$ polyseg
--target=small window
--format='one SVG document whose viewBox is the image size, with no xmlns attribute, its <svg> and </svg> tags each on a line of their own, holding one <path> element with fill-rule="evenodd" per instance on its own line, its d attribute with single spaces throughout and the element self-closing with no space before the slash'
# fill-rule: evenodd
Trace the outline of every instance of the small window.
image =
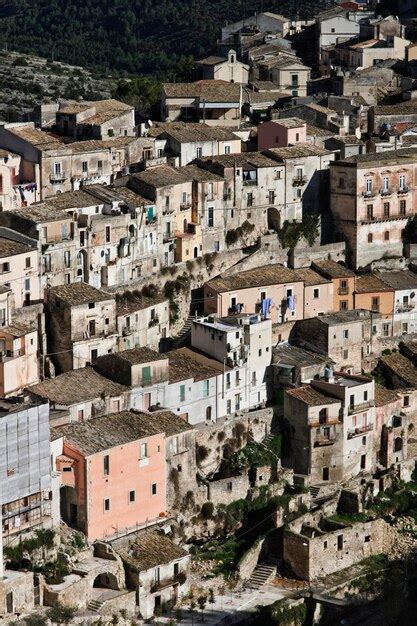
<svg viewBox="0 0 417 626">
<path fill-rule="evenodd" d="M 88 308 L 90 309 L 94 309 L 95 307 L 95 303 L 93 302 L 89 302 L 88 304 Z"/>
<path fill-rule="evenodd" d="M 390 235 L 389 231 L 385 231 L 384 234 L 384 239 L 385 241 L 389 241 L 390 239 Z"/>
<path fill-rule="evenodd" d="M 180 402 L 184 402 L 185 400 L 185 385 L 180 385 Z"/>
<path fill-rule="evenodd" d="M 328 542 L 326 541 L 324 541 L 323 546 L 324 549 L 327 549 L 328 545 Z"/>
<path fill-rule="evenodd" d="M 132 489 L 129 493 L 129 503 L 131 503 L 135 502 L 135 491 L 133 490 Z"/>
<path fill-rule="evenodd" d="M 369 233 L 368 236 L 368 243 L 372 243 L 373 241 L 373 237 L 372 233 Z"/>
<path fill-rule="evenodd" d="M 316 287 L 313 291 L 313 297 L 314 299 L 318 299 L 320 296 L 320 290 L 317 288 Z"/>
<path fill-rule="evenodd" d="M 339 550 L 343 550 L 343 535 L 338 535 L 337 540 L 337 549 Z"/>
<path fill-rule="evenodd" d="M 111 228 L 109 225 L 105 227 L 105 239 L 106 243 L 109 243 L 111 240 Z"/>
<path fill-rule="evenodd" d="M 146 459 L 148 456 L 148 452 L 147 443 L 141 443 L 140 446 L 140 458 L 142 459 Z"/>
<path fill-rule="evenodd" d="M 155 483 L 153 483 L 151 487 L 151 493 L 152 495 L 156 495 L 157 493 L 157 484 Z"/>
<path fill-rule="evenodd" d="M 109 455 L 105 455 L 103 459 L 103 472 L 105 476 L 108 475 L 109 475 L 109 469 L 110 465 L 109 460 Z"/>
<path fill-rule="evenodd" d="M 410 397 L 409 395 L 405 395 L 403 399 L 403 406 L 405 407 L 409 407 L 410 405 Z"/>
<path fill-rule="evenodd" d="M 349 337 L 349 332 L 348 330 L 344 330 L 343 333 L 343 337 L 344 339 L 348 339 Z"/>
<path fill-rule="evenodd" d="M 371 537 L 369 536 L 371 535 L 366 535 L 364 538 L 364 542 L 366 543 L 370 542 Z"/>
<path fill-rule="evenodd" d="M 31 267 L 31 259 L 30 257 L 26 257 L 25 262 L 25 266 L 27 269 Z"/>
<path fill-rule="evenodd" d="M 106 498 L 105 500 L 104 498 L 104 511 L 110 511 L 110 499 Z"/>
</svg>

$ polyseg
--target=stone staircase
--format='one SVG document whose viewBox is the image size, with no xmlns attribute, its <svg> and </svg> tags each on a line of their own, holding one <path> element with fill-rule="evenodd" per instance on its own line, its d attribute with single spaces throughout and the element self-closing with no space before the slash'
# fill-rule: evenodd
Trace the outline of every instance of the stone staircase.
<svg viewBox="0 0 417 626">
<path fill-rule="evenodd" d="M 191 331 L 191 325 L 193 320 L 195 320 L 195 314 L 189 315 L 184 324 L 184 325 L 176 336 L 172 337 L 172 344 L 171 349 L 175 349 L 181 347 L 186 341 Z"/>
<path fill-rule="evenodd" d="M 91 599 L 88 604 L 87 607 L 88 610 L 95 613 L 99 613 L 101 609 L 103 606 L 104 602 L 97 599 Z"/>
<path fill-rule="evenodd" d="M 319 495 L 320 489 L 320 487 L 318 486 L 310 486 L 309 490 L 311 495 L 313 499 L 317 499 Z"/>
<path fill-rule="evenodd" d="M 267 562 L 262 562 L 257 565 L 253 571 L 245 586 L 250 589 L 257 590 L 269 582 L 275 577 L 277 569 L 277 565 Z"/>
</svg>

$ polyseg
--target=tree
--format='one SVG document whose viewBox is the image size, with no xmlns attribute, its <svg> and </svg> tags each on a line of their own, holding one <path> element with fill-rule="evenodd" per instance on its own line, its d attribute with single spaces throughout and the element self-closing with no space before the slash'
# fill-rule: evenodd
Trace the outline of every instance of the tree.
<svg viewBox="0 0 417 626">
<path fill-rule="evenodd" d="M 54 607 L 50 608 L 47 613 L 49 618 L 53 623 L 62 624 L 69 624 L 75 615 L 76 611 L 76 607 L 67 606 L 60 603 L 57 603 Z"/>
<path fill-rule="evenodd" d="M 207 597 L 203 595 L 202 595 L 198 597 L 198 603 L 201 613 L 201 620 L 204 621 L 204 610 L 206 605 L 207 599 Z"/>
</svg>

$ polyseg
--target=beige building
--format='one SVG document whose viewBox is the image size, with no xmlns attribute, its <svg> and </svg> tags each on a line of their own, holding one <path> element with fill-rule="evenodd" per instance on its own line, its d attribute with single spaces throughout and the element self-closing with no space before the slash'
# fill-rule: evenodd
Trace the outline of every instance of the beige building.
<svg viewBox="0 0 417 626">
<path fill-rule="evenodd" d="M 158 296 L 154 298 L 148 298 L 145 296 L 138 297 L 132 296 L 128 297 L 120 296 L 116 296 L 116 305 L 117 329 L 119 337 L 118 341 L 119 351 L 128 350 L 135 347 L 147 346 L 156 349 L 160 347 L 161 340 L 169 337 L 170 317 L 169 301 L 163 296 Z"/>
<path fill-rule="evenodd" d="M 201 71 L 203 80 L 221 80 L 226 82 L 247 84 L 249 79 L 249 65 L 237 60 L 237 54 L 235 50 L 229 50 L 227 58 L 212 56 L 207 57 L 197 62 L 197 66 Z"/>
<path fill-rule="evenodd" d="M 29 178 L 28 180 L 21 170 L 21 157 L 8 150 L 0 150 L 0 207 L 2 211 L 14 210 L 31 204 L 37 200 L 39 191 L 35 182 Z"/>
<path fill-rule="evenodd" d="M 331 209 L 335 222 L 336 233 L 347 241 L 350 262 L 355 268 L 367 266 L 374 261 L 387 257 L 401 257 L 403 253 L 403 232 L 408 220 L 415 212 L 415 197 L 414 180 L 417 157 L 417 151 L 412 148 L 376 154 L 364 154 L 355 156 L 331 165 L 330 174 Z"/>
<path fill-rule="evenodd" d="M 39 253 L 36 247 L 36 242 L 31 240 L 27 237 L 20 240 L 17 234 L 16 239 L 10 239 L 0 235 L 0 286 L 10 288 L 13 294 L 15 307 L 18 308 L 41 300 L 40 280 L 39 271 Z"/>
<path fill-rule="evenodd" d="M 221 126 L 238 127 L 240 123 L 242 100 L 242 86 L 237 83 L 232 83 L 214 80 L 191 83 L 164 83 L 161 102 L 161 115 L 162 121 L 186 121 L 203 122 L 209 125 Z"/>
<path fill-rule="evenodd" d="M 61 135 L 71 137 L 75 140 L 90 138 L 102 140 L 118 137 L 135 135 L 135 116 L 134 107 L 116 100 L 111 99 L 91 102 L 84 101 L 78 102 L 68 102 L 58 106 L 56 113 L 56 128 Z"/>
<path fill-rule="evenodd" d="M 212 280 L 204 284 L 204 310 L 206 314 L 216 314 L 223 318 L 234 313 L 258 313 L 276 323 L 299 320 L 303 318 L 304 310 L 304 281 L 296 272 L 277 264 L 244 271 L 238 274 Z"/>
<path fill-rule="evenodd" d="M 59 373 L 84 367 L 90 364 L 98 357 L 117 350 L 116 305 L 114 297 L 87 284 L 81 282 L 49 288 L 45 291 L 45 304 L 47 312 L 48 353 L 52 354 L 52 360 Z"/>
<path fill-rule="evenodd" d="M 393 59 L 406 60 L 407 49 L 411 42 L 409 40 L 396 36 L 391 36 L 386 39 L 380 38 L 375 38 L 364 41 L 362 40 L 343 43 L 322 50 L 322 63 L 325 68 L 331 65 L 353 70 L 357 68 L 365 69 L 387 60 Z"/>
<path fill-rule="evenodd" d="M 333 282 L 310 268 L 298 268 L 295 273 L 303 280 L 304 286 L 304 309 L 303 318 L 312 318 L 322 314 L 329 313 L 334 311 L 334 298 L 333 294 L 334 288 Z"/>
<path fill-rule="evenodd" d="M 0 397 L 5 398 L 17 395 L 26 387 L 37 383 L 39 379 L 38 352 L 38 333 L 36 328 L 11 323 L 11 324 L 0 329 Z"/>
</svg>

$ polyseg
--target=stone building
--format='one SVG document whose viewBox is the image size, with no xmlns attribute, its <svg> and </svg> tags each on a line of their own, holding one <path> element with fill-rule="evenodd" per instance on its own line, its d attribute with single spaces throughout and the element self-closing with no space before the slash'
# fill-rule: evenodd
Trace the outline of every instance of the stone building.
<svg viewBox="0 0 417 626">
<path fill-rule="evenodd" d="M 86 367 L 68 371 L 53 378 L 45 380 L 25 390 L 35 401 L 49 402 L 50 410 L 50 421 L 53 426 L 58 426 L 77 421 L 81 422 L 96 417 L 129 409 L 129 387 L 115 382 L 108 378 L 102 376 L 91 367 Z"/>
<path fill-rule="evenodd" d="M 382 153 L 358 155 L 330 165 L 330 176 L 331 209 L 335 222 L 336 231 L 347 241 L 350 262 L 354 268 L 365 267 L 375 261 L 390 257 L 401 257 L 403 253 L 403 231 L 409 218 L 415 212 L 414 185 L 414 170 L 417 152 L 412 148 Z"/>
<path fill-rule="evenodd" d="M 24 388 L 30 385 L 36 384 L 39 380 L 38 345 L 38 332 L 36 327 L 23 325 L 13 322 L 8 325 L 0 328 L 0 397 L 5 398 L 18 395 L 22 392 Z"/>
<path fill-rule="evenodd" d="M 318 351 L 322 355 L 327 355 L 335 364 L 336 369 L 352 373 L 360 373 L 362 369 L 362 360 L 376 349 L 376 343 L 373 338 L 381 324 L 379 314 L 363 310 L 354 310 L 352 311 L 343 311 L 298 321 L 292 333 L 293 337 L 304 347 Z"/>
<path fill-rule="evenodd" d="M 304 311 L 304 281 L 295 271 L 278 264 L 274 264 L 240 272 L 238 275 L 225 276 L 211 280 L 204 285 L 204 308 L 206 314 L 216 314 L 222 318 L 234 313 L 260 314 L 276 323 L 303 319 Z"/>
<path fill-rule="evenodd" d="M 48 342 L 48 351 L 51 355 L 59 373 L 84 367 L 91 364 L 97 357 L 117 349 L 116 306 L 114 297 L 87 284 L 82 282 L 52 287 L 46 290 L 45 295 L 46 318 Z"/>
<path fill-rule="evenodd" d="M 392 315 L 393 335 L 396 336 L 411 334 L 417 332 L 416 294 L 417 290 L 417 274 L 407 269 L 402 271 L 380 272 L 377 276 L 393 291 L 393 300 Z"/>
<path fill-rule="evenodd" d="M 249 65 L 243 63 L 237 59 L 237 54 L 235 50 L 229 50 L 227 58 L 212 56 L 207 57 L 198 61 L 196 66 L 200 69 L 203 80 L 219 80 L 232 83 L 236 83 L 247 84 L 249 77 Z"/>
<path fill-rule="evenodd" d="M 6 229 L 0 229 L 0 287 L 10 289 L 13 295 L 14 303 L 15 308 L 20 308 L 41 300 L 40 280 L 39 271 L 39 254 L 35 242 L 27 237 L 21 237 L 17 234 L 13 233 Z"/>
<path fill-rule="evenodd" d="M 145 296 L 137 297 L 117 297 L 116 302 L 116 311 L 119 351 L 127 350 L 134 347 L 147 346 L 155 349 L 159 348 L 161 341 L 169 337 L 170 319 L 170 308 L 169 301 L 165 296 L 161 295 L 153 298 L 149 298 Z"/>
<path fill-rule="evenodd" d="M 147 620 L 153 618 L 155 611 L 163 611 L 170 602 L 174 604 L 182 599 L 187 593 L 189 589 L 189 580 L 188 580 L 190 556 L 183 548 L 173 543 L 171 539 L 162 533 L 154 530 L 140 532 L 135 539 L 127 545 L 122 545 L 116 548 L 122 559 L 126 570 L 126 579 L 128 587 L 136 590 L 137 605 L 142 619 Z"/>
<path fill-rule="evenodd" d="M 389 544 L 384 520 L 380 519 L 363 522 L 354 522 L 347 524 L 326 517 L 319 511 L 301 516 L 291 523 L 284 533 L 284 561 L 299 578 L 311 582 L 330 574 L 352 566 L 373 555 L 385 553 Z"/>
<path fill-rule="evenodd" d="M 382 338 L 388 337 L 394 335 L 393 328 L 394 298 L 394 289 L 382 280 L 382 273 L 378 274 L 364 274 L 356 277 L 354 296 L 354 301 L 355 309 L 362 309 L 380 314 L 382 321 Z"/>
<path fill-rule="evenodd" d="M 333 282 L 333 312 L 353 310 L 354 306 L 354 293 L 356 281 L 355 273 L 344 265 L 333 260 L 327 259 L 326 260 L 314 261 L 312 264 L 312 269 Z"/>
<path fill-rule="evenodd" d="M 408 441 L 408 431 L 409 421 L 408 416 L 403 410 L 403 401 L 399 393 L 394 392 L 376 384 L 375 387 L 375 411 L 374 444 L 375 464 L 387 468 L 388 468 L 407 459 Z"/>
<path fill-rule="evenodd" d="M 94 139 L 103 140 L 118 137 L 135 136 L 135 112 L 133 106 L 113 99 L 107 100 L 72 102 L 68 102 L 58 105 L 55 116 L 55 127 L 59 134 L 65 137 L 70 137 L 74 140 L 87 139 Z"/>
<path fill-rule="evenodd" d="M 164 430 L 150 423 L 146 414 L 127 412 L 121 412 L 59 427 L 56 432 L 64 437 L 63 448 L 64 457 L 57 458 L 59 467 L 68 466 L 71 470 L 62 473 L 63 481 L 61 489 L 61 508 L 64 520 L 82 530 L 89 540 L 111 537 L 121 531 L 131 530 L 155 520 L 166 512 L 166 443 Z"/>
<path fill-rule="evenodd" d="M 271 365 L 273 384 L 277 394 L 279 393 L 278 398 L 282 404 L 283 395 L 277 389 L 284 387 L 298 387 L 303 383 L 307 383 L 315 378 L 324 376 L 325 369 L 332 364 L 331 360 L 327 356 L 318 354 L 318 353 L 287 342 L 283 342 L 278 344 L 272 348 L 272 363 Z"/>
<path fill-rule="evenodd" d="M 21 169 L 21 159 L 20 155 L 15 154 L 9 150 L 0 150 L 0 203 L 2 211 L 14 210 L 31 204 L 39 199 L 39 190 L 37 185 L 32 180 L 28 179 Z"/>
</svg>

